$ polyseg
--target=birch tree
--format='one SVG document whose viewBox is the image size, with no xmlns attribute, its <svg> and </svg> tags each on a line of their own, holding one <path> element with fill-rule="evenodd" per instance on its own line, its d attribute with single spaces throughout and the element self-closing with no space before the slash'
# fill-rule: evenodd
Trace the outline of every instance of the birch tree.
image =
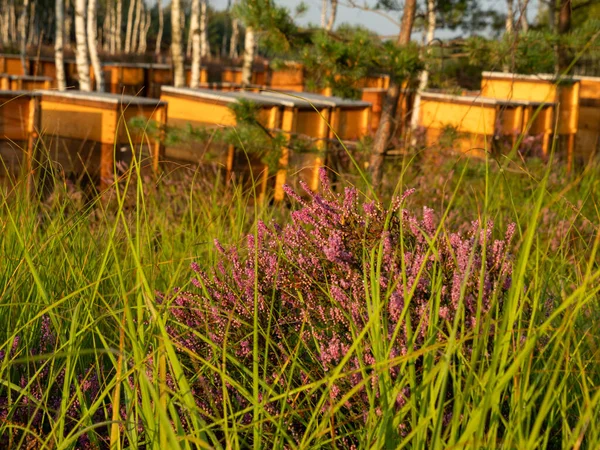
<svg viewBox="0 0 600 450">
<path fill-rule="evenodd" d="M 239 32 L 239 19 L 234 17 L 232 20 L 232 33 L 230 43 L 229 58 L 234 59 L 239 56 L 238 52 Z"/>
<path fill-rule="evenodd" d="M 123 52 L 122 33 L 122 7 L 123 5 L 122 0 L 117 0 L 116 9 L 116 21 L 115 25 L 116 31 L 116 52 Z"/>
<path fill-rule="evenodd" d="M 415 97 L 411 114 L 411 130 L 413 134 L 412 140 L 413 146 L 416 142 L 415 131 L 416 131 L 418 124 L 420 109 L 421 97 L 422 93 L 426 88 L 428 84 L 429 74 L 429 70 L 427 66 L 421 72 L 419 78 L 419 85 Z M 428 48 L 426 53 L 430 52 L 430 46 L 434 39 L 436 24 L 435 0 L 427 0 L 427 24 L 425 44 Z"/>
<path fill-rule="evenodd" d="M 252 69 L 255 53 L 255 32 L 253 26 L 247 26 L 245 34 L 245 41 L 243 58 L 242 75 L 242 84 L 247 85 L 251 84 Z"/>
<path fill-rule="evenodd" d="M 72 1 L 73 0 L 66 0 L 65 5 L 65 21 L 64 44 L 65 47 L 70 48 L 71 46 L 71 38 L 73 27 Z"/>
<path fill-rule="evenodd" d="M 514 29 L 514 0 L 506 0 L 507 6 L 507 14 L 505 24 L 505 31 L 507 35 L 512 33 Z"/>
<path fill-rule="evenodd" d="M 171 51 L 174 68 L 174 83 L 175 87 L 183 87 L 185 83 L 184 59 L 182 45 L 182 32 L 180 24 L 181 22 L 181 0 L 172 0 L 171 5 L 171 26 L 172 30 L 171 47 Z"/>
<path fill-rule="evenodd" d="M 336 17 L 338 0 L 330 0 L 330 4 L 331 8 L 330 9 L 329 18 L 325 27 L 326 31 L 330 31 L 334 28 L 333 27 Z"/>
<path fill-rule="evenodd" d="M 125 43 L 125 53 L 130 53 L 132 50 L 132 38 L 133 24 L 135 8 L 136 4 L 136 0 L 130 0 L 127 18 L 126 30 Z"/>
<path fill-rule="evenodd" d="M 200 50 L 202 58 L 206 58 L 210 57 L 210 45 L 208 39 L 208 20 L 207 1 L 205 0 L 201 0 L 200 23 L 200 31 L 199 29 L 200 37 Z"/>
<path fill-rule="evenodd" d="M 136 8 L 135 19 L 133 27 L 131 42 L 130 46 L 130 50 L 133 54 L 139 47 L 139 45 L 141 26 L 143 12 L 142 14 L 142 6 L 143 0 L 136 0 Z"/>
<path fill-rule="evenodd" d="M 190 87 L 195 88 L 199 87 L 200 79 L 201 51 L 200 19 L 200 0 L 192 0 L 191 9 L 190 34 L 192 37 L 192 62 Z"/>
<path fill-rule="evenodd" d="M 97 46 L 97 0 L 88 0 L 87 17 L 87 40 L 89 53 L 92 64 L 94 70 L 96 86 L 96 91 L 103 92 L 105 88 L 104 83 L 104 76 L 101 62 L 98 55 Z"/>
<path fill-rule="evenodd" d="M 90 76 L 90 70 L 88 56 L 88 52 L 86 30 L 86 23 L 85 19 L 86 13 L 86 0 L 75 0 L 75 27 L 76 49 L 76 60 L 79 83 L 79 89 L 83 91 L 91 91 Z"/>
<path fill-rule="evenodd" d="M 164 15 L 161 0 L 157 0 L 158 17 L 159 23 L 158 31 L 156 40 L 155 53 L 157 56 L 161 54 L 161 49 L 162 39 L 164 27 Z"/>
<path fill-rule="evenodd" d="M 55 5 L 55 56 L 56 76 L 58 89 L 62 91 L 66 90 L 66 81 L 64 63 L 63 40 L 64 42 L 64 0 L 56 0 Z"/>
<path fill-rule="evenodd" d="M 23 70 L 23 74 L 28 74 L 26 57 L 27 35 L 29 6 L 29 0 L 24 0 L 20 17 L 19 22 L 20 48 L 20 53 L 22 66 Z"/>
<path fill-rule="evenodd" d="M 527 18 L 527 9 L 529 2 L 529 0 L 519 0 L 519 18 L 520 28 L 522 32 L 528 32 L 529 28 L 529 24 Z"/>
</svg>

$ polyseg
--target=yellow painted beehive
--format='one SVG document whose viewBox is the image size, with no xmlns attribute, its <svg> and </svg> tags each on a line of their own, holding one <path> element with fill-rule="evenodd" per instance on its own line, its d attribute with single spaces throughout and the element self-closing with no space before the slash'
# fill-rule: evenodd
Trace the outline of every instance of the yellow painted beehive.
<svg viewBox="0 0 600 450">
<path fill-rule="evenodd" d="M 13 75 L 29 75 L 29 61 L 26 57 L 25 61 L 25 71 L 23 67 L 23 62 L 19 55 L 4 54 L 0 54 L 0 73 L 3 73 Z"/>
<path fill-rule="evenodd" d="M 474 156 L 484 156 L 486 152 L 491 152 L 495 150 L 499 141 L 509 139 L 511 146 L 516 143 L 520 134 L 526 131 L 530 134 L 542 134 L 541 150 L 547 154 L 554 116 L 554 104 L 531 101 L 505 100 L 483 97 L 462 96 L 425 92 L 421 96 L 418 125 L 425 129 L 426 145 L 431 146 L 448 146 L 452 149 Z"/>
<path fill-rule="evenodd" d="M 41 114 L 42 134 L 53 162 L 59 165 L 65 173 L 88 174 L 94 178 L 99 177 L 101 187 L 108 186 L 114 179 L 114 166 L 128 165 L 133 155 L 132 142 L 136 152 L 142 150 L 143 167 L 157 172 L 163 152 L 162 144 L 158 136 L 150 136 L 142 131 L 131 129 L 131 119 L 140 117 L 144 122 L 153 121 L 160 125 L 166 123 L 167 105 L 159 100 L 108 93 L 73 91 L 43 91 L 41 97 Z"/>
<path fill-rule="evenodd" d="M 40 94 L 26 91 L 0 91 L 0 179 L 6 180 L 25 172 L 29 181 L 33 175 L 33 165 L 34 157 L 33 152 L 35 140 L 39 129 L 39 106 Z"/>
<path fill-rule="evenodd" d="M 55 87 L 55 82 L 52 78 L 43 76 L 29 76 L 0 74 L 0 89 L 18 91 L 25 90 L 30 91 L 34 90 L 49 89 Z"/>
</svg>

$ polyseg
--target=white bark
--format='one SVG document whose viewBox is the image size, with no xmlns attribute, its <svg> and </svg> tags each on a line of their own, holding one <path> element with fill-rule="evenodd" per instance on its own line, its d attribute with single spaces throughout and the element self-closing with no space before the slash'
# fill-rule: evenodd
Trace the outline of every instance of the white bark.
<svg viewBox="0 0 600 450">
<path fill-rule="evenodd" d="M 510 34 L 513 32 L 514 28 L 514 11 L 513 4 L 514 0 L 506 0 L 507 2 L 507 13 L 505 25 L 505 30 L 506 34 Z"/>
<path fill-rule="evenodd" d="M 140 35 L 140 44 L 138 48 L 138 53 L 145 54 L 147 47 L 147 36 L 151 23 L 151 16 L 150 11 L 146 10 L 144 17 L 143 24 Z"/>
<path fill-rule="evenodd" d="M 208 32 L 207 1 L 205 0 L 201 0 L 200 23 L 200 50 L 202 58 L 210 58 L 210 47 L 208 39 Z"/>
<path fill-rule="evenodd" d="M 116 52 L 120 53 L 123 51 L 122 32 L 122 0 L 117 0 L 116 11 Z"/>
<path fill-rule="evenodd" d="M 529 1 L 530 0 L 519 0 L 520 27 L 522 32 L 528 32 L 529 28 L 529 26 L 527 18 L 527 9 Z"/>
<path fill-rule="evenodd" d="M 133 21 L 134 17 L 133 16 L 135 9 L 136 4 L 136 0 L 130 0 L 129 8 L 128 12 L 126 29 L 125 46 L 125 53 L 130 53 L 132 50 L 132 41 Z"/>
<path fill-rule="evenodd" d="M 185 84 L 184 57 L 183 58 L 182 40 L 181 15 L 181 0 L 172 0 L 171 5 L 171 17 L 172 35 L 171 50 L 174 69 L 174 83 L 175 87 L 183 87 Z"/>
<path fill-rule="evenodd" d="M 199 87 L 200 79 L 201 51 L 200 22 L 200 0 L 192 0 L 191 10 L 190 34 L 192 37 L 192 63 L 191 74 L 190 87 L 195 88 Z"/>
<path fill-rule="evenodd" d="M 55 9 L 55 55 L 56 77 L 58 88 L 60 91 L 66 90 L 66 79 L 64 67 L 64 55 L 63 51 L 64 31 L 64 0 L 56 0 Z"/>
<path fill-rule="evenodd" d="M 331 0 L 331 9 L 328 21 L 326 27 L 326 31 L 331 31 L 335 22 L 337 12 L 337 8 L 338 0 Z"/>
<path fill-rule="evenodd" d="M 20 48 L 21 59 L 23 71 L 23 75 L 28 73 L 27 68 L 26 54 L 27 38 L 28 19 L 29 9 L 29 0 L 24 0 L 24 1 L 19 22 Z"/>
<path fill-rule="evenodd" d="M 88 0 L 87 21 L 87 38 L 90 57 L 94 71 L 96 86 L 96 90 L 103 93 L 105 89 L 104 82 L 104 76 L 101 62 L 98 55 L 97 46 L 97 0 Z"/>
<path fill-rule="evenodd" d="M 232 59 L 239 57 L 238 51 L 239 31 L 239 21 L 236 17 L 232 21 L 232 34 L 230 44 L 229 57 Z"/>
<path fill-rule="evenodd" d="M 253 27 L 246 27 L 245 40 L 245 45 L 243 58 L 242 75 L 242 84 L 247 85 L 251 83 L 252 69 L 253 62 L 254 58 L 255 46 L 255 33 Z"/>
<path fill-rule="evenodd" d="M 73 24 L 73 16 L 71 13 L 71 7 L 72 3 L 71 0 L 66 0 L 65 5 L 65 18 L 64 41 L 64 46 L 70 48 L 71 46 L 71 39 Z"/>
<path fill-rule="evenodd" d="M 161 0 L 157 0 L 158 16 L 159 22 L 158 35 L 157 33 L 156 44 L 155 53 L 156 55 L 160 55 L 161 51 L 161 47 L 163 31 L 164 27 L 164 15 L 162 7 Z"/>
<path fill-rule="evenodd" d="M 418 126 L 420 109 L 421 95 L 428 85 L 429 71 L 426 66 L 425 69 L 420 73 L 419 80 L 419 85 L 414 99 L 413 108 L 411 115 L 411 130 L 413 135 L 412 144 L 415 145 L 416 141 L 415 132 Z M 435 34 L 436 23 L 435 0 L 427 0 L 427 24 L 426 45 L 429 47 L 433 41 Z M 428 48 L 426 53 L 430 53 L 430 49 Z"/>
<path fill-rule="evenodd" d="M 327 21 L 327 12 L 328 0 L 322 0 L 321 13 L 321 28 L 325 29 Z"/>
<path fill-rule="evenodd" d="M 132 53 L 136 51 L 139 47 L 139 45 L 142 17 L 143 16 L 142 9 L 142 0 L 137 0 L 136 13 L 135 18 L 132 35 L 131 46 L 130 48 Z"/>
<path fill-rule="evenodd" d="M 7 0 L 3 0 L 0 4 L 1 8 L 0 13 L 2 17 L 1 33 L 2 39 L 2 43 L 5 45 L 10 44 L 9 33 L 10 24 L 9 9 L 8 5 Z"/>
<path fill-rule="evenodd" d="M 86 13 L 86 0 L 75 0 L 75 27 L 76 49 L 76 60 L 79 83 L 79 89 L 83 91 L 90 91 L 91 89 L 87 42 L 85 17 Z"/>
</svg>

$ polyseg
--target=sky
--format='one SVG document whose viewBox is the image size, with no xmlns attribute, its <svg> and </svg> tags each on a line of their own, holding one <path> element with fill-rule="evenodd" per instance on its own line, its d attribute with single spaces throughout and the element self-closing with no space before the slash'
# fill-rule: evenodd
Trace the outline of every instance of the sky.
<svg viewBox="0 0 600 450">
<path fill-rule="evenodd" d="M 346 22 L 355 25 L 362 25 L 373 30 L 383 36 L 389 36 L 396 35 L 399 30 L 399 26 L 387 18 L 379 14 L 373 12 L 369 12 L 347 6 L 347 0 L 339 0 L 338 11 L 336 21 L 336 25 Z M 320 17 L 322 0 L 303 0 L 309 10 L 303 16 L 296 19 L 298 24 L 305 25 L 309 23 L 320 24 Z M 504 12 L 506 11 L 506 4 L 505 0 L 482 0 L 483 6 L 487 9 L 492 8 Z M 285 6 L 293 12 L 297 5 L 301 3 L 301 0 L 275 0 L 278 5 Z M 528 10 L 528 17 L 532 20 L 536 16 L 540 0 L 530 0 Z M 448 39 L 452 37 L 461 35 L 460 30 L 452 32 L 445 30 L 440 30 L 436 32 L 436 37 L 443 39 Z M 208 0 L 209 4 L 216 9 L 224 9 L 227 5 L 228 0 Z M 373 4 L 374 0 L 355 0 L 355 3 L 360 4 L 368 3 Z M 400 18 L 400 12 L 392 13 L 392 18 L 399 22 Z M 519 3 L 516 0 L 515 5 Z"/>
</svg>

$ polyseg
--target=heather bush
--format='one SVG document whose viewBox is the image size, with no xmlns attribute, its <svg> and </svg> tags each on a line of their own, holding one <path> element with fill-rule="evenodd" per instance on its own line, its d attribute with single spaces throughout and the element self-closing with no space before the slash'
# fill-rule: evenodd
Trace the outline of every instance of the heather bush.
<svg viewBox="0 0 600 450">
<path fill-rule="evenodd" d="M 197 401 L 208 419 L 220 414 L 216 406 L 228 395 L 235 411 L 248 412 L 249 403 L 243 391 L 253 389 L 247 382 L 247 369 L 257 357 L 262 381 L 261 395 L 269 413 L 274 417 L 286 410 L 294 411 L 293 416 L 282 419 L 291 435 L 300 437 L 315 408 L 324 413 L 335 408 L 340 426 L 355 430 L 365 425 L 367 411 L 375 398 L 380 409 L 393 394 L 392 408 L 400 411 L 410 393 L 403 380 L 403 357 L 445 341 L 457 325 L 467 353 L 480 332 L 482 321 L 492 321 L 502 309 L 503 300 L 512 280 L 509 247 L 515 227 L 510 225 L 503 239 L 493 239 L 494 224 L 474 221 L 467 236 L 448 232 L 437 223 L 433 210 L 424 207 L 422 214 L 416 215 L 405 205 L 412 191 L 394 198 L 389 208 L 375 201 L 360 201 L 356 188 L 346 188 L 343 193 L 335 193 L 328 186 L 326 175 L 322 172 L 323 195 L 313 192 L 304 185 L 308 200 L 286 187 L 289 199 L 300 207 L 292 213 L 292 221 L 285 225 L 259 223 L 256 232 L 247 236 L 246 244 L 226 249 L 216 240 L 221 257 L 216 268 L 208 273 L 194 262 L 193 291 L 178 291 L 166 299 L 178 326 L 171 326 L 170 333 L 183 352 L 216 365 L 234 355 L 239 360 L 227 363 L 228 376 L 237 382 L 223 386 L 223 378 L 216 374 L 199 376 L 194 388 Z M 330 378 L 330 382 L 304 389 L 306 383 Z M 378 381 L 385 376 L 395 388 L 390 392 Z M 249 414 L 239 414 L 240 427 L 249 419 Z M 401 422 L 399 429 L 404 435 L 410 430 Z M 422 355 L 414 361 L 417 366 L 424 364 Z M 294 390 L 298 395 L 283 395 Z M 189 370 L 198 370 L 193 363 Z"/>
</svg>

